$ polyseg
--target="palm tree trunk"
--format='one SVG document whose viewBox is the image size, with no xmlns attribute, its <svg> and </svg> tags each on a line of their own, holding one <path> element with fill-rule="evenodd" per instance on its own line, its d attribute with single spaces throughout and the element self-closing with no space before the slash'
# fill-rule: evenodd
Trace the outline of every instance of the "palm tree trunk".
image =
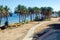
<svg viewBox="0 0 60 40">
<path fill-rule="evenodd" d="M 8 26 L 8 16 L 6 16 L 6 19 L 5 26 Z"/>
<path fill-rule="evenodd" d="M 1 24 L 1 16 L 0 18 L 0 26 Z"/>
<path fill-rule="evenodd" d="M 37 18 L 37 14 L 36 12 L 36 16 Z"/>
<path fill-rule="evenodd" d="M 32 21 L 32 14 L 30 12 L 30 21 Z"/>
<path fill-rule="evenodd" d="M 8 23 L 8 17 L 6 15 L 6 20 Z"/>
<path fill-rule="evenodd" d="M 2 15 L 0 13 L 0 24 L 1 26 Z"/>
<path fill-rule="evenodd" d="M 20 13 L 19 15 L 19 24 L 20 22 Z"/>
<path fill-rule="evenodd" d="M 41 13 L 39 13 L 39 19 L 41 17 Z"/>
<path fill-rule="evenodd" d="M 24 22 L 24 14 L 22 14 L 22 22 Z"/>
<path fill-rule="evenodd" d="M 35 18 L 35 15 L 33 13 L 33 18 Z"/>
<path fill-rule="evenodd" d="M 25 13 L 24 22 L 26 21 L 26 15 Z"/>
<path fill-rule="evenodd" d="M 51 20 L 51 13 L 49 16 L 49 20 Z"/>
</svg>

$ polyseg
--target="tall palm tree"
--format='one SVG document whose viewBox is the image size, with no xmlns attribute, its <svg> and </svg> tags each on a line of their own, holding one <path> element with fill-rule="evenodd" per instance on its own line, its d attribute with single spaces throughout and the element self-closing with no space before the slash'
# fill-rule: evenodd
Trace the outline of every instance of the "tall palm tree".
<svg viewBox="0 0 60 40">
<path fill-rule="evenodd" d="M 58 15 L 60 18 L 60 11 L 58 11 Z"/>
<path fill-rule="evenodd" d="M 47 9 L 48 8 L 44 7 L 39 8 L 41 9 L 41 13 L 44 17 L 45 20 L 46 16 Z"/>
<path fill-rule="evenodd" d="M 28 8 L 30 16 L 30 21 L 32 21 L 32 14 L 34 13 L 33 8 L 29 7 Z"/>
<path fill-rule="evenodd" d="M 5 25 L 8 26 L 8 17 L 10 12 L 8 7 L 6 5 L 3 9 L 3 15 L 6 19 L 7 24 Z"/>
<path fill-rule="evenodd" d="M 15 14 L 16 12 L 19 16 L 19 24 L 20 22 L 20 15 L 24 15 L 24 10 L 25 12 L 26 7 L 22 5 L 18 5 L 15 9 Z"/>
<path fill-rule="evenodd" d="M 3 6 L 0 6 L 0 26 L 1 24 L 2 16 Z"/>
<path fill-rule="evenodd" d="M 44 16 L 46 18 L 47 16 L 49 19 L 52 13 L 52 10 L 54 10 L 50 7 L 41 7 L 41 12 Z"/>
<path fill-rule="evenodd" d="M 27 8 L 24 10 L 24 22 L 26 19 L 26 17 L 28 13 L 29 12 Z"/>
<path fill-rule="evenodd" d="M 47 15 L 49 19 L 50 19 L 53 9 L 54 8 L 48 7 L 47 8 Z"/>
<path fill-rule="evenodd" d="M 38 13 L 39 15 L 40 9 L 38 7 L 33 7 L 33 10 L 36 15 L 36 18 Z"/>
</svg>

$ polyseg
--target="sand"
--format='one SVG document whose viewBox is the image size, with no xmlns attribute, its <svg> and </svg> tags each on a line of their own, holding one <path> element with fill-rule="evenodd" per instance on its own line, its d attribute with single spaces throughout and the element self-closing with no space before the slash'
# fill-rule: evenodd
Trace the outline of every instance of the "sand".
<svg viewBox="0 0 60 40">
<path fill-rule="evenodd" d="M 30 23 L 22 25 L 23 26 L 12 29 L 7 29 L 0 31 L 0 40 L 22 40 L 26 35 L 29 29 L 31 28 L 39 22 L 30 22 Z M 37 33 L 44 29 L 46 25 L 50 24 L 50 23 L 46 23 L 48 24 L 41 25 L 41 27 L 36 28 L 35 31 Z M 57 22 L 59 18 L 52 18 L 51 20 L 54 22 L 50 22 L 53 23 Z"/>
<path fill-rule="evenodd" d="M 23 38 L 26 34 L 30 28 L 37 24 L 37 22 L 30 22 L 30 23 L 22 25 L 23 26 L 13 29 L 6 29 L 2 31 L 0 31 L 0 40 L 22 40 Z"/>
</svg>

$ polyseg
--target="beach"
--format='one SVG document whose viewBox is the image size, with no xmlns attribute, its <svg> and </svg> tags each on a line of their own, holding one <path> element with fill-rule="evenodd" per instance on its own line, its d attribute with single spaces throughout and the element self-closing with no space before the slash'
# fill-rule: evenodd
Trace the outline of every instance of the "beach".
<svg viewBox="0 0 60 40">
<path fill-rule="evenodd" d="M 39 22 L 31 22 L 27 24 L 24 24 L 20 27 L 11 29 L 7 29 L 0 31 L 0 40 L 21 40 L 25 37 L 27 33 L 30 29 L 31 28 L 35 25 L 39 24 L 37 23 Z M 48 23 L 43 25 L 41 25 L 41 27 L 39 27 L 35 29 L 35 33 L 37 33 L 41 31 L 41 28 L 42 26 L 42 30 L 46 28 L 48 26 L 45 26 L 49 24 L 52 23 L 51 24 L 55 22 L 53 22 Z M 54 18 L 55 21 L 56 23 L 58 20 L 58 18 Z M 53 18 L 52 17 L 52 19 L 53 19 Z M 57 20 L 55 20 L 55 19 L 56 19 Z"/>
<path fill-rule="evenodd" d="M 22 25 L 21 27 L 11 29 L 7 29 L 0 31 L 0 40 L 22 40 L 27 33 L 29 29 L 38 23 L 39 22 L 30 22 L 30 23 Z"/>
</svg>

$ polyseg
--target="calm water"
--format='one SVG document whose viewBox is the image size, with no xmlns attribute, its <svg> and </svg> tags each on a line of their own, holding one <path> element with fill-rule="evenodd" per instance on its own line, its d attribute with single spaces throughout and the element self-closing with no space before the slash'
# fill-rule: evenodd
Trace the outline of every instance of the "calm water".
<svg viewBox="0 0 60 40">
<path fill-rule="evenodd" d="M 13 13 L 12 17 L 8 17 L 9 24 L 10 23 L 14 23 L 19 22 L 19 17 L 18 15 L 14 14 Z M 4 17 L 2 20 L 2 25 L 5 23 L 6 19 Z M 29 14 L 26 18 L 26 20 L 29 20 L 30 22 L 30 16 Z M 57 14 L 52 14 L 52 16 L 57 16 Z M 40 14 L 39 13 L 38 16 L 40 15 L 40 18 L 43 16 Z M 34 20 L 35 18 L 35 14 L 33 18 Z M 21 20 L 20 21 L 22 21 L 22 17 L 20 18 Z"/>
</svg>

